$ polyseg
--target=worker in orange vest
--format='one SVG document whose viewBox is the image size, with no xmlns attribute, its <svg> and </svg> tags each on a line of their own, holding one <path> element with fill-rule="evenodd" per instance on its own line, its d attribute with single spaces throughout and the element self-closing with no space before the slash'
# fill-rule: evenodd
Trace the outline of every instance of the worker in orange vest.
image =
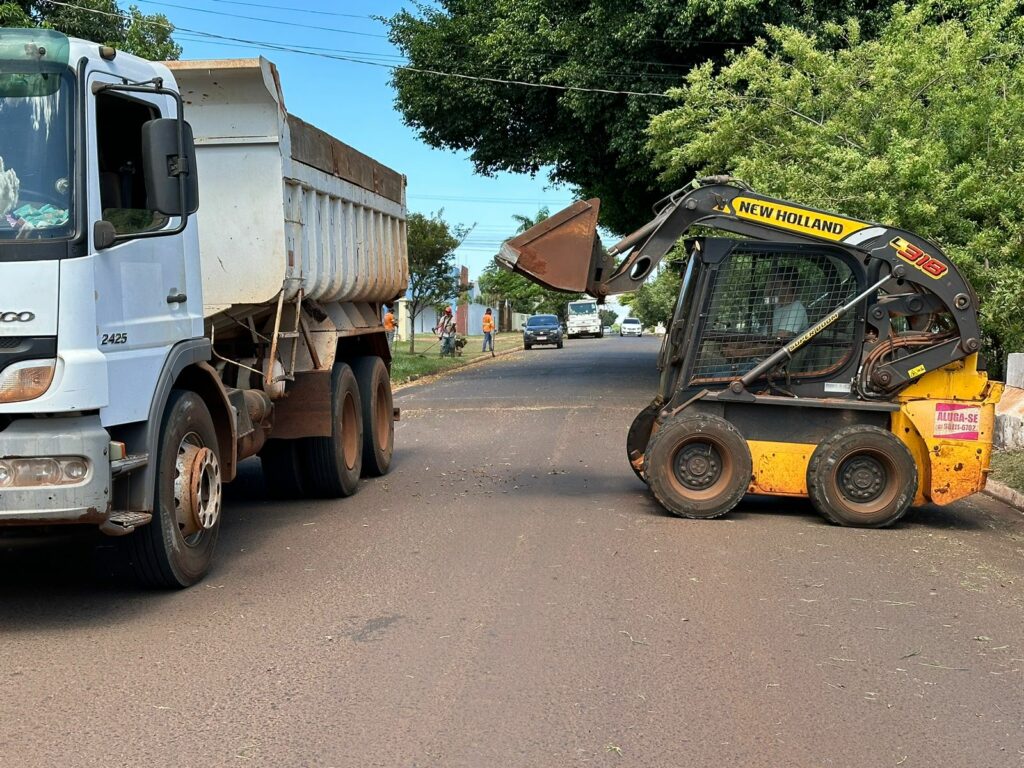
<svg viewBox="0 0 1024 768">
<path fill-rule="evenodd" d="M 389 349 L 393 349 L 396 326 L 395 316 L 390 306 L 388 306 L 383 322 Z"/>
<path fill-rule="evenodd" d="M 483 342 L 482 352 L 486 352 L 489 345 L 492 356 L 495 356 L 493 337 L 495 327 L 491 308 L 487 308 L 482 318 Z"/>
</svg>

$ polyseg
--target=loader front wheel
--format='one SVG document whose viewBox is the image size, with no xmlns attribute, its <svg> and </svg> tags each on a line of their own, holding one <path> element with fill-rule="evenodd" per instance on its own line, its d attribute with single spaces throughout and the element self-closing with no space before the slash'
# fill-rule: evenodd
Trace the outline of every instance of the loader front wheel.
<svg viewBox="0 0 1024 768">
<path fill-rule="evenodd" d="M 644 476 L 653 494 L 666 510 L 681 517 L 705 519 L 724 515 L 737 505 L 749 487 L 752 471 L 751 454 L 744 438 L 730 422 L 714 415 L 679 415 L 660 425 L 648 444 L 644 462 Z"/>
<path fill-rule="evenodd" d="M 878 528 L 892 525 L 904 515 L 916 495 L 918 480 L 917 468 L 909 449 L 890 432 L 872 426 L 851 426 L 840 430 L 818 446 L 812 455 L 807 472 L 808 493 L 814 506 L 829 521 L 842 526 Z"/>
<path fill-rule="evenodd" d="M 656 420 L 663 404 L 657 401 L 650 404 L 637 414 L 628 430 L 626 445 L 628 462 L 635 475 L 643 482 L 647 482 L 644 471 L 644 467 L 646 450 L 656 427 Z"/>
</svg>

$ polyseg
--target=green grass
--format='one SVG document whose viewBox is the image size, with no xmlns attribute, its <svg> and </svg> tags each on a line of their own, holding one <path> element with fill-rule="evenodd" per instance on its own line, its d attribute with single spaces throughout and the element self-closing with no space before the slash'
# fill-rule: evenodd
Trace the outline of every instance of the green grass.
<svg viewBox="0 0 1024 768">
<path fill-rule="evenodd" d="M 463 348 L 461 356 L 440 358 L 440 345 L 432 334 L 416 334 L 416 354 L 409 353 L 409 342 L 396 341 L 394 346 L 391 376 L 393 383 L 399 384 L 447 370 L 460 367 L 473 360 L 486 356 L 481 352 L 482 336 L 469 336 L 467 345 Z M 495 351 L 500 352 L 522 347 L 522 337 L 520 333 L 505 333 L 496 335 L 495 344 Z M 485 354 L 490 357 L 490 351 Z"/>
<path fill-rule="evenodd" d="M 1024 450 L 1019 451 L 1010 451 L 994 452 L 992 456 L 992 470 L 991 478 L 1020 492 L 1024 492 Z"/>
</svg>

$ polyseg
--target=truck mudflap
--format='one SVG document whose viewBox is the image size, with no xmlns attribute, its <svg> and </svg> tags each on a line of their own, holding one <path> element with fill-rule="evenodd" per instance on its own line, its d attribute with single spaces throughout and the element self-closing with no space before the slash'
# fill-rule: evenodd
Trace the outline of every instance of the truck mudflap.
<svg viewBox="0 0 1024 768">
<path fill-rule="evenodd" d="M 36 419 L 28 418 L 12 421 L 0 434 L 0 526 L 11 525 L 93 523 L 101 526 L 110 518 L 111 481 L 109 455 L 110 436 L 102 426 L 98 415 Z"/>
<path fill-rule="evenodd" d="M 585 201 L 579 201 L 539 223 L 525 232 L 503 243 L 495 259 L 502 265 L 550 289 L 567 292 L 586 292 L 597 297 L 600 284 L 614 266 L 603 247 L 597 233 L 600 200 L 596 198 Z"/>
</svg>

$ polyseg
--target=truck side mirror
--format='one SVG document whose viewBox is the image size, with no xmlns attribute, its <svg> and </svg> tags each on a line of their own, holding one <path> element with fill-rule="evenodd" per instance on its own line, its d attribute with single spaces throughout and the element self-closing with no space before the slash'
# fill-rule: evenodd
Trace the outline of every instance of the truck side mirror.
<svg viewBox="0 0 1024 768">
<path fill-rule="evenodd" d="M 94 247 L 98 250 L 104 250 L 114 245 L 117 240 L 117 235 L 115 227 L 110 221 L 100 220 L 94 223 L 93 234 Z"/>
<path fill-rule="evenodd" d="M 194 139 L 191 127 L 187 122 L 182 121 L 184 153 L 180 155 L 178 129 L 179 121 L 173 118 L 163 118 L 147 121 L 142 128 L 142 149 L 148 207 L 168 216 L 182 217 L 195 213 L 198 208 L 198 176 L 196 172 Z M 185 206 L 182 211 L 180 185 L 184 185 Z"/>
</svg>

